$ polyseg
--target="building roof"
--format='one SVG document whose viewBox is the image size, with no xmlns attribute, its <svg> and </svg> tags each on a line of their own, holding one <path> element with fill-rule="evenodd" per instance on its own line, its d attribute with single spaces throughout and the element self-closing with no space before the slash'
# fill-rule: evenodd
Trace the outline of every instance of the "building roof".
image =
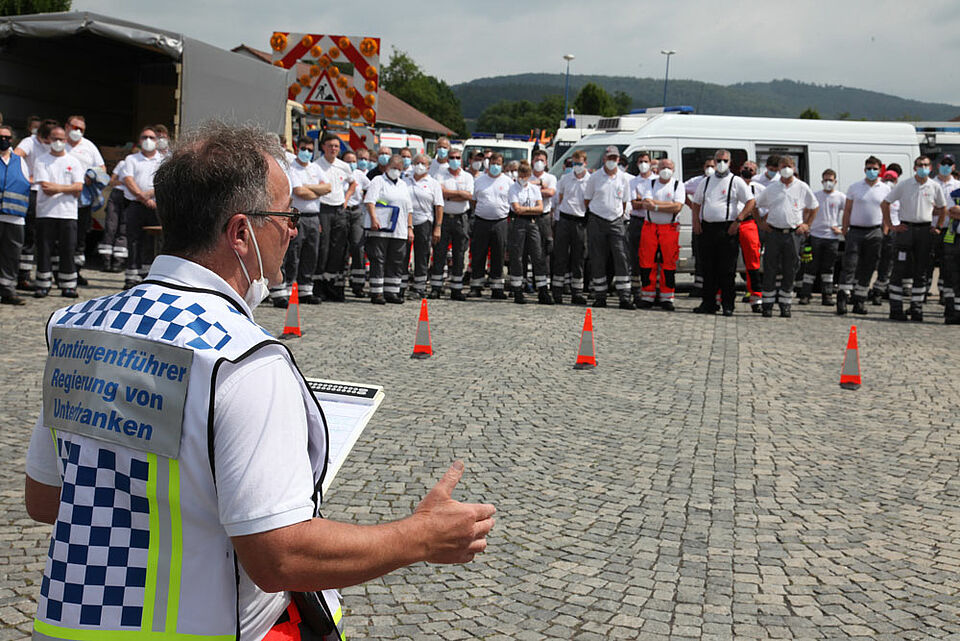
<svg viewBox="0 0 960 641">
<path fill-rule="evenodd" d="M 379 107 L 377 111 L 377 126 L 400 127 L 412 132 L 419 131 L 454 137 L 457 133 L 380 87 L 379 92 Z M 270 65 L 272 59 L 270 53 L 242 44 L 232 49 L 233 52 L 253 56 Z M 297 77 L 309 71 L 306 65 L 298 62 Z"/>
</svg>

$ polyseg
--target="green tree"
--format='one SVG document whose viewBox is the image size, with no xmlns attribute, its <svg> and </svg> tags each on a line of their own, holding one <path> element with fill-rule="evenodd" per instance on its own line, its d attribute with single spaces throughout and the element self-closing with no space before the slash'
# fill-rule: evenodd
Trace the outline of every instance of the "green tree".
<svg viewBox="0 0 960 641">
<path fill-rule="evenodd" d="M 455 96 L 447 83 L 433 76 L 425 74 L 418 64 L 405 52 L 394 48 L 386 65 L 381 70 L 381 86 L 390 93 L 427 115 L 455 131 L 460 135 L 466 135 L 466 127 L 462 114 L 459 99 Z"/>
<path fill-rule="evenodd" d="M 615 105 L 609 94 L 600 86 L 592 82 L 583 86 L 575 98 L 573 105 L 577 113 L 608 116 L 615 115 Z"/>
<path fill-rule="evenodd" d="M 633 99 L 630 95 L 623 91 L 616 91 L 613 96 L 612 100 L 615 112 L 611 115 L 620 115 L 629 113 L 633 103 Z"/>
<path fill-rule="evenodd" d="M 821 119 L 819 112 L 815 109 L 811 107 L 807 107 L 799 116 L 800 119 Z"/>
<path fill-rule="evenodd" d="M 64 12 L 70 10 L 72 2 L 71 0 L 0 0 L 0 16 L 9 16 L 55 12 Z"/>
<path fill-rule="evenodd" d="M 502 100 L 486 108 L 481 114 L 477 121 L 477 130 L 486 132 L 497 133 L 529 134 L 532 129 L 545 129 L 551 134 L 556 130 L 562 117 L 563 107 L 563 99 L 561 95 L 550 95 L 545 97 L 538 104 L 527 100 L 511 101 Z"/>
</svg>

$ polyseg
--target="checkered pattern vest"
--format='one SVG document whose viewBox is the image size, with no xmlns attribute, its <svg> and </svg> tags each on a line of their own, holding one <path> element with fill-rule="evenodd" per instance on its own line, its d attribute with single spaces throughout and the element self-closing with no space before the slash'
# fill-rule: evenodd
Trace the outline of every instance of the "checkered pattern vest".
<svg viewBox="0 0 960 641">
<path fill-rule="evenodd" d="M 265 348 L 282 351 L 297 372 L 308 413 L 310 456 L 316 482 L 314 504 L 319 509 L 321 485 L 327 462 L 325 419 L 289 352 L 223 294 L 148 280 L 132 289 L 58 310 L 47 323 L 48 341 L 53 328 L 61 327 L 124 335 L 186 347 L 194 352 L 187 388 L 179 456 L 174 459 L 59 430 L 51 430 L 52 447 L 56 447 L 62 479 L 61 501 L 42 581 L 34 631 L 34 639 L 95 640 L 238 639 L 238 563 L 230 540 L 219 521 L 212 437 L 214 409 L 211 395 L 220 366 L 226 361 L 237 362 Z"/>
</svg>

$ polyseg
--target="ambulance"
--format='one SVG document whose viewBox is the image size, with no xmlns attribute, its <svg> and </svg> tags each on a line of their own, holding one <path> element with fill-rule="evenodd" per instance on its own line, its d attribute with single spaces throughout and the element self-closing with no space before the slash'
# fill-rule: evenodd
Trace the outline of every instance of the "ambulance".
<svg viewBox="0 0 960 641">
<path fill-rule="evenodd" d="M 464 143 L 463 157 L 465 162 L 475 153 L 479 151 L 484 151 L 488 149 L 501 154 L 505 164 L 511 161 L 530 161 L 535 144 L 529 141 L 529 136 L 515 134 L 498 134 L 475 132 Z"/>
</svg>

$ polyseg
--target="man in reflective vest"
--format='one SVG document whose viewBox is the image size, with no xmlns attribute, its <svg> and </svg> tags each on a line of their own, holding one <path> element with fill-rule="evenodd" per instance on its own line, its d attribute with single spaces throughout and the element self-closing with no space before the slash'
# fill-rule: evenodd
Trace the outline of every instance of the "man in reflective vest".
<svg viewBox="0 0 960 641">
<path fill-rule="evenodd" d="M 16 294 L 19 261 L 24 239 L 25 220 L 29 202 L 30 186 L 29 173 L 25 161 L 18 155 L 12 153 L 13 131 L 9 126 L 0 125 L 0 304 L 22 305 L 26 302 Z"/>
<path fill-rule="evenodd" d="M 319 518 L 328 447 L 326 419 L 288 349 L 254 322 L 252 311 L 267 296 L 269 283 L 281 282 L 280 267 L 288 244 L 297 232 L 283 153 L 275 139 L 262 130 L 211 123 L 184 138 L 155 175 L 154 188 L 165 243 L 146 280 L 122 292 L 61 309 L 47 322 L 49 349 L 43 389 L 44 403 L 27 451 L 25 501 L 31 518 L 54 525 L 34 625 L 35 639 L 298 639 L 301 633 L 289 624 L 309 621 L 311 612 L 324 612 L 338 639 L 342 612 L 334 589 L 360 583 L 416 562 L 463 563 L 484 550 L 494 510 L 492 505 L 462 504 L 450 497 L 464 467 L 457 461 L 408 518 L 382 525 L 360 526 Z M 317 609 L 299 608 L 290 591 L 323 591 Z"/>
</svg>

